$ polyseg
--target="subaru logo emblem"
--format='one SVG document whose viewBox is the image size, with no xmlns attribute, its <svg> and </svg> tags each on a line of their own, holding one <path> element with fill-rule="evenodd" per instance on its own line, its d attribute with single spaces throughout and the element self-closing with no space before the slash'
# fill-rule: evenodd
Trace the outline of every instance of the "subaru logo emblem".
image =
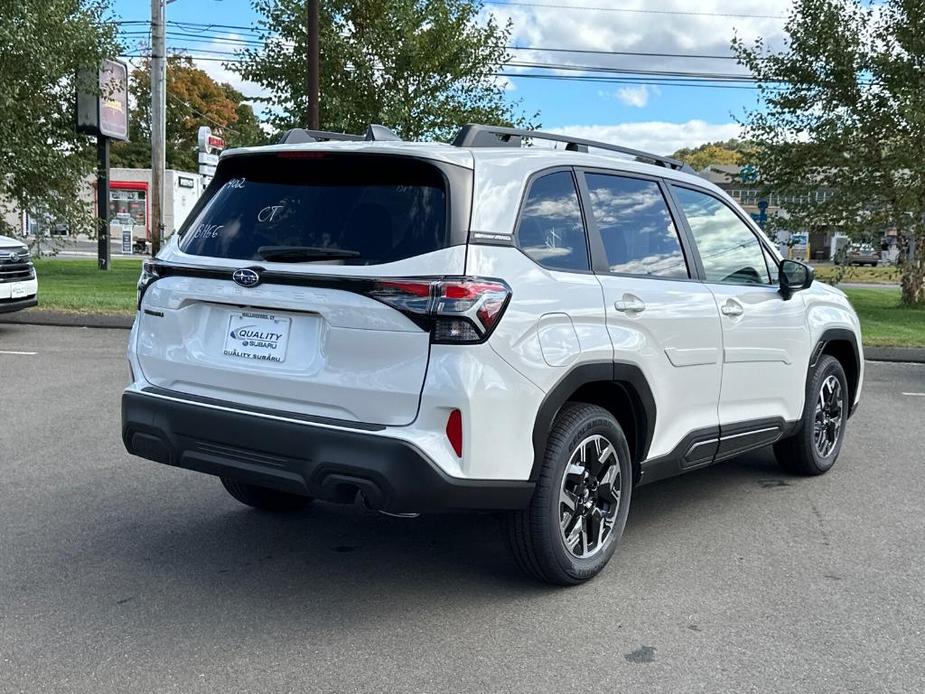
<svg viewBox="0 0 925 694">
<path fill-rule="evenodd" d="M 243 287 L 250 288 L 257 286 L 260 282 L 260 276 L 258 272 L 252 269 L 246 268 L 236 270 L 233 274 L 233 280 L 239 285 Z"/>
</svg>

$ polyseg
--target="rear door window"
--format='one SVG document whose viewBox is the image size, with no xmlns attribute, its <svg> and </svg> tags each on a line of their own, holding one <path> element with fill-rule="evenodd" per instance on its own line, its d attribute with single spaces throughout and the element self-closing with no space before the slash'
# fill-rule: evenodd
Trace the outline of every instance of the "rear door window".
<svg viewBox="0 0 925 694">
<path fill-rule="evenodd" d="M 587 173 L 586 180 L 591 201 L 591 210 L 603 242 L 610 271 L 615 273 L 672 278 L 690 278 L 679 238 L 667 204 L 659 186 L 655 181 L 605 174 Z"/>
<path fill-rule="evenodd" d="M 239 156 L 222 163 L 212 197 L 185 226 L 180 248 L 188 254 L 253 261 L 328 262 L 351 265 L 369 265 L 393 262 L 445 248 L 450 244 L 447 183 L 442 171 L 425 162 L 403 157 L 313 152 L 295 152 L 264 156 Z"/>
<path fill-rule="evenodd" d="M 580 271 L 589 271 L 590 267 L 586 234 L 577 191 L 572 173 L 568 171 L 559 171 L 538 178 L 532 184 L 524 204 L 516 233 L 517 244 L 521 250 L 539 264 L 550 269 Z"/>
</svg>

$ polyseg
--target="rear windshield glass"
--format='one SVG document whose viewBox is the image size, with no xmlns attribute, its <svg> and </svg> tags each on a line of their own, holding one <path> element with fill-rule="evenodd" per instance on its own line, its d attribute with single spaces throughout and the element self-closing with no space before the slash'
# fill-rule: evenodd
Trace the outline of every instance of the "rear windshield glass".
<svg viewBox="0 0 925 694">
<path fill-rule="evenodd" d="M 425 162 L 404 157 L 309 152 L 234 157 L 222 163 L 209 200 L 184 226 L 181 249 L 188 254 L 255 261 L 314 262 L 360 265 L 388 263 L 445 248 L 449 243 L 446 179 L 440 170 Z"/>
</svg>

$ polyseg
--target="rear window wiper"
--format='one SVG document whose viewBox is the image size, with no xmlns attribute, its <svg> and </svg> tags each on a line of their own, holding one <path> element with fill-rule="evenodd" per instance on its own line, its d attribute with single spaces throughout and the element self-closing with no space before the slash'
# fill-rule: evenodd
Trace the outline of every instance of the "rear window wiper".
<svg viewBox="0 0 925 694">
<path fill-rule="evenodd" d="M 360 256 L 360 252 L 354 250 L 305 246 L 260 246 L 257 251 L 257 255 L 264 260 L 272 262 L 306 262 L 316 260 L 352 258 Z"/>
</svg>

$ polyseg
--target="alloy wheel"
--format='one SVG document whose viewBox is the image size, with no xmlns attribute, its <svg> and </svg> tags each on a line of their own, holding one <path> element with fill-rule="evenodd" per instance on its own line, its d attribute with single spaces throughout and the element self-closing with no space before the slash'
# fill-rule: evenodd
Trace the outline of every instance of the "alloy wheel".
<svg viewBox="0 0 925 694">
<path fill-rule="evenodd" d="M 558 507 L 560 536 L 569 552 L 579 558 L 588 558 L 600 552 L 612 538 L 622 494 L 622 482 L 619 459 L 614 445 L 603 435 L 592 435 L 581 441 L 571 455 L 562 477 Z"/>
<path fill-rule="evenodd" d="M 817 399 L 815 411 L 813 438 L 816 451 L 822 458 L 828 457 L 835 448 L 842 430 L 844 407 L 841 382 L 833 373 L 823 381 Z"/>
</svg>

